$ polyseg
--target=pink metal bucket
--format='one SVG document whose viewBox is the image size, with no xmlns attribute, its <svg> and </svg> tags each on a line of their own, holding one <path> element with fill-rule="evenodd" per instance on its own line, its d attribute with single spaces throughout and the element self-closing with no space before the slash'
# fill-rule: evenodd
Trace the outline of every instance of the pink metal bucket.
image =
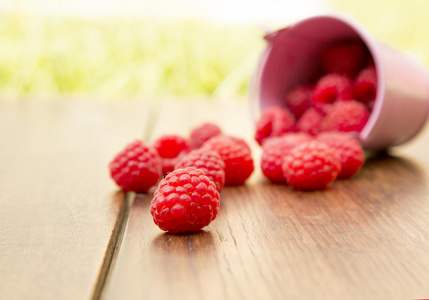
<svg viewBox="0 0 429 300">
<path fill-rule="evenodd" d="M 364 148 L 376 150 L 402 144 L 414 137 L 422 128 L 428 118 L 429 110 L 429 75 L 423 63 L 411 55 L 400 52 L 385 45 L 378 41 L 356 20 L 346 15 L 324 15 L 308 18 L 293 25 L 266 35 L 267 46 L 261 56 L 254 79 L 252 95 L 252 108 L 257 101 L 261 112 L 274 105 L 284 105 L 283 101 L 285 93 L 297 85 L 313 79 L 321 52 L 327 44 L 343 39 L 358 38 L 362 40 L 368 48 L 374 61 L 377 73 L 378 87 L 374 105 L 370 118 L 358 137 Z"/>
</svg>

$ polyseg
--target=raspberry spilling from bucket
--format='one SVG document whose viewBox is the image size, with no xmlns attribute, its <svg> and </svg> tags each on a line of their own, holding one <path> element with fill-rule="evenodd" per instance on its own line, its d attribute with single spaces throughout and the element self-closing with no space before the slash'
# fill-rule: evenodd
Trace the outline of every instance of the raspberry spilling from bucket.
<svg viewBox="0 0 429 300">
<path fill-rule="evenodd" d="M 286 109 L 279 106 L 275 106 L 265 110 L 257 123 L 256 127 L 255 140 L 261 145 L 266 138 L 278 136 L 282 135 L 293 130 L 295 122 L 295 116 Z"/>
<path fill-rule="evenodd" d="M 344 74 L 350 77 L 354 77 L 357 73 L 360 70 L 364 67 L 369 55 L 367 50 L 361 41 L 350 40 L 352 41 L 342 41 L 329 45 L 325 50 L 321 58 L 322 66 L 327 73 L 333 73 Z"/>
<path fill-rule="evenodd" d="M 291 150 L 288 155 L 285 156 L 282 166 L 283 174 L 288 184 L 294 188 L 300 190 L 314 190 L 325 189 L 330 183 L 336 179 L 341 170 L 341 161 L 338 152 L 334 149 L 326 144 L 318 141 L 310 141 L 302 144 Z"/>
<path fill-rule="evenodd" d="M 297 87 L 290 92 L 287 96 L 285 100 L 287 106 L 291 113 L 293 113 L 296 119 L 299 119 L 305 112 L 308 109 L 312 106 L 313 88 L 311 85 L 303 85 Z"/>
<path fill-rule="evenodd" d="M 351 101 L 341 101 L 333 104 L 331 109 L 327 115 L 324 121 L 324 130 L 327 131 L 360 132 L 363 129 L 367 122 L 369 117 L 369 113 L 365 105 L 359 102 L 353 100 Z"/>
<path fill-rule="evenodd" d="M 346 133 L 340 132 L 327 132 L 320 134 L 317 138 L 317 140 L 327 144 L 333 148 L 339 153 L 341 161 L 341 171 L 338 176 L 338 178 L 344 179 L 352 176 L 358 172 L 362 166 L 365 159 L 365 155 L 363 150 L 359 142 Z"/>
<path fill-rule="evenodd" d="M 377 89 L 377 77 L 376 70 L 374 66 L 370 66 L 362 70 L 357 76 L 354 82 L 354 91 L 357 100 L 365 104 L 370 109 L 372 109 L 373 103 L 375 101 Z"/>
<path fill-rule="evenodd" d="M 282 166 L 283 158 L 294 148 L 298 146 L 304 142 L 312 140 L 312 138 L 310 135 L 303 133 L 289 133 L 282 136 L 278 137 L 269 138 L 264 144 L 262 148 L 261 165 L 261 169 L 263 173 L 271 182 L 276 183 L 286 183 L 283 175 Z"/>
<path fill-rule="evenodd" d="M 353 82 L 348 76 L 335 73 L 330 73 L 320 78 L 317 82 L 313 92 L 313 104 L 316 109 L 320 109 L 323 104 L 331 104 L 339 100 L 350 100 L 354 98 L 353 91 Z"/>
</svg>

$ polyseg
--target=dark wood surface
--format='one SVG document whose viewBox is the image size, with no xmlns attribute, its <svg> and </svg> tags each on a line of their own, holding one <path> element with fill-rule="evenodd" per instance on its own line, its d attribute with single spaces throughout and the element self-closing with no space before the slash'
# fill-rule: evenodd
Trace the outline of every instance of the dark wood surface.
<svg viewBox="0 0 429 300">
<path fill-rule="evenodd" d="M 418 137 L 406 145 L 391 150 L 390 155 L 370 157 L 361 172 L 351 179 L 334 182 L 326 191 L 298 192 L 287 186 L 270 184 L 263 178 L 259 169 L 260 150 L 252 140 L 253 129 L 246 101 L 200 102 L 165 102 L 160 106 L 141 103 L 101 103 L 97 102 L 15 103 L 0 102 L 0 185 L 2 206 L 0 220 L 0 299 L 84 299 L 101 297 L 106 299 L 429 299 L 429 132 L 426 128 Z M 190 128 L 207 120 L 220 124 L 226 133 L 243 137 L 252 145 L 256 170 L 245 186 L 227 187 L 221 192 L 221 207 L 217 219 L 205 229 L 197 233 L 175 235 L 162 232 L 153 222 L 149 212 L 151 194 L 141 195 L 128 194 L 127 202 L 108 177 L 107 164 L 114 154 L 132 139 L 143 137 L 149 143 L 163 133 L 189 134 Z"/>
</svg>

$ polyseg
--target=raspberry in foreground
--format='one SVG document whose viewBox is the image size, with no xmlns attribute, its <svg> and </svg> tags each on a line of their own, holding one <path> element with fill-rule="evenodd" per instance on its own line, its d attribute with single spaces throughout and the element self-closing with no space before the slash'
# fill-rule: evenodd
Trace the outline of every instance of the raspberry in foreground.
<svg viewBox="0 0 429 300">
<path fill-rule="evenodd" d="M 202 149 L 198 149 L 192 151 L 179 160 L 179 162 L 175 165 L 175 169 L 183 168 L 188 167 L 194 167 L 199 169 L 203 171 L 208 178 L 215 183 L 216 187 L 219 192 L 221 191 L 224 185 L 225 181 L 225 164 L 221 157 L 217 152 L 209 150 Z"/>
<path fill-rule="evenodd" d="M 320 78 L 317 82 L 313 91 L 313 105 L 317 110 L 324 104 L 328 104 L 336 102 L 338 100 L 351 100 L 353 97 L 353 83 L 351 79 L 347 76 L 334 73 L 330 73 Z"/>
<path fill-rule="evenodd" d="M 116 155 L 109 165 L 110 173 L 113 179 L 122 190 L 126 192 L 131 191 L 139 193 L 146 193 L 152 186 L 156 185 L 160 178 L 161 170 L 161 160 L 156 150 L 147 146 L 142 142 L 137 140 L 125 146 L 127 147 Z"/>
<path fill-rule="evenodd" d="M 334 73 L 345 74 L 353 78 L 357 72 L 362 69 L 367 59 L 367 51 L 364 45 L 359 41 L 348 41 L 346 42 L 341 42 L 330 45 L 324 52 L 322 56 L 322 65 L 326 72 L 330 73 Z"/>
<path fill-rule="evenodd" d="M 371 66 L 364 69 L 358 74 L 355 80 L 354 85 L 354 92 L 357 99 L 361 102 L 368 105 L 375 100 L 377 88 L 377 76 L 375 67 Z"/>
<path fill-rule="evenodd" d="M 245 182 L 252 173 L 254 169 L 253 161 L 250 150 L 242 144 L 234 141 L 234 140 L 227 136 L 217 136 L 212 138 L 203 145 L 202 149 L 213 150 L 220 154 L 221 157 L 225 164 L 225 185 L 230 186 L 241 185 L 245 183 Z"/>
<path fill-rule="evenodd" d="M 282 136 L 278 137 L 269 138 L 264 144 L 262 148 L 261 165 L 261 169 L 263 173 L 271 182 L 276 183 L 286 183 L 283 175 L 282 166 L 283 158 L 294 148 L 304 142 L 312 140 L 312 138 L 310 135 L 303 133 L 289 133 Z"/>
<path fill-rule="evenodd" d="M 201 147 L 207 140 L 222 133 L 220 128 L 215 124 L 211 123 L 205 123 L 195 128 L 191 131 L 190 137 L 190 141 L 192 148 L 196 149 Z"/>
<path fill-rule="evenodd" d="M 282 166 L 283 174 L 288 184 L 298 190 L 314 190 L 325 189 L 332 181 L 336 179 L 341 169 L 340 155 L 335 150 L 326 144 L 318 141 L 309 141 L 311 142 L 306 142 L 290 151 L 289 155 L 285 156 Z"/>
<path fill-rule="evenodd" d="M 160 183 L 154 194 L 151 204 L 150 210 L 155 224 L 161 229 L 173 233 L 192 231 L 198 231 L 211 223 L 217 216 L 220 204 L 219 198 L 219 194 L 214 183 L 205 175 L 203 171 L 192 167 L 181 169 L 177 169 L 167 175 Z"/>
<path fill-rule="evenodd" d="M 270 137 L 279 136 L 293 130 L 295 122 L 295 118 L 288 110 L 278 106 L 274 106 L 266 110 L 262 115 L 257 123 L 256 128 L 255 139 L 261 146 L 264 139 Z"/>
<path fill-rule="evenodd" d="M 160 137 L 154 142 L 153 146 L 157 151 L 162 161 L 162 172 L 164 175 L 170 172 L 174 169 L 174 166 L 178 161 L 182 155 L 190 151 L 191 147 L 188 140 L 178 135 L 173 134 L 169 135 L 164 135 Z"/>
<path fill-rule="evenodd" d="M 324 123 L 324 131 L 334 131 L 355 132 L 359 132 L 363 129 L 367 122 L 369 117 L 369 113 L 365 105 L 356 101 L 353 100 L 349 101 L 340 101 L 333 104 L 329 112 L 325 118 Z"/>
<path fill-rule="evenodd" d="M 316 139 L 327 144 L 333 148 L 339 153 L 341 160 L 341 171 L 337 178 L 343 179 L 348 178 L 355 174 L 359 171 L 363 164 L 365 159 L 365 155 L 363 150 L 359 142 L 355 139 L 351 137 L 346 133 L 340 132 L 326 132 L 320 134 Z"/>
<path fill-rule="evenodd" d="M 286 98 L 286 102 L 287 106 L 297 119 L 298 119 L 302 116 L 304 112 L 312 106 L 312 99 L 313 89 L 311 85 L 303 85 L 295 88 L 287 94 Z"/>
</svg>

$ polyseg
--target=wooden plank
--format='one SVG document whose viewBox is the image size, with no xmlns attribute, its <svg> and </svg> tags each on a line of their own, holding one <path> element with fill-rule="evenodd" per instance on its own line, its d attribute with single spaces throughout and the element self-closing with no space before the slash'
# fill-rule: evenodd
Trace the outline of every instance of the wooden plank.
<svg viewBox="0 0 429 300">
<path fill-rule="evenodd" d="M 1 199 L 0 222 L 0 299 L 88 299 L 92 297 L 105 255 L 112 255 L 115 242 L 118 232 L 114 230 L 118 217 L 125 218 L 127 214 L 123 193 L 118 191 L 108 174 L 108 163 L 126 143 L 141 136 L 146 108 L 144 103 L 109 103 L 81 101 L 8 102 L 3 100 L 0 104 L 0 181 Z"/>
<path fill-rule="evenodd" d="M 164 233 L 154 225 L 149 210 L 151 195 L 140 195 L 133 204 L 119 255 L 103 295 L 105 299 L 410 299 L 429 297 L 429 194 L 427 174 L 429 170 L 428 148 L 429 134 L 427 130 L 407 146 L 396 149 L 393 156 L 370 158 L 360 173 L 354 179 L 337 181 L 327 191 L 297 192 L 286 186 L 269 184 L 257 171 L 244 187 L 226 187 L 221 194 L 221 207 L 217 219 L 206 229 L 198 233 L 176 235 Z M 163 109 L 153 136 L 170 132 L 188 133 L 190 127 L 204 118 L 214 119 L 226 129 L 251 139 L 253 129 L 247 115 L 246 103 L 233 102 L 219 105 L 213 103 L 169 105 Z M 261 152 L 254 150 L 254 157 L 258 158 Z"/>
</svg>

